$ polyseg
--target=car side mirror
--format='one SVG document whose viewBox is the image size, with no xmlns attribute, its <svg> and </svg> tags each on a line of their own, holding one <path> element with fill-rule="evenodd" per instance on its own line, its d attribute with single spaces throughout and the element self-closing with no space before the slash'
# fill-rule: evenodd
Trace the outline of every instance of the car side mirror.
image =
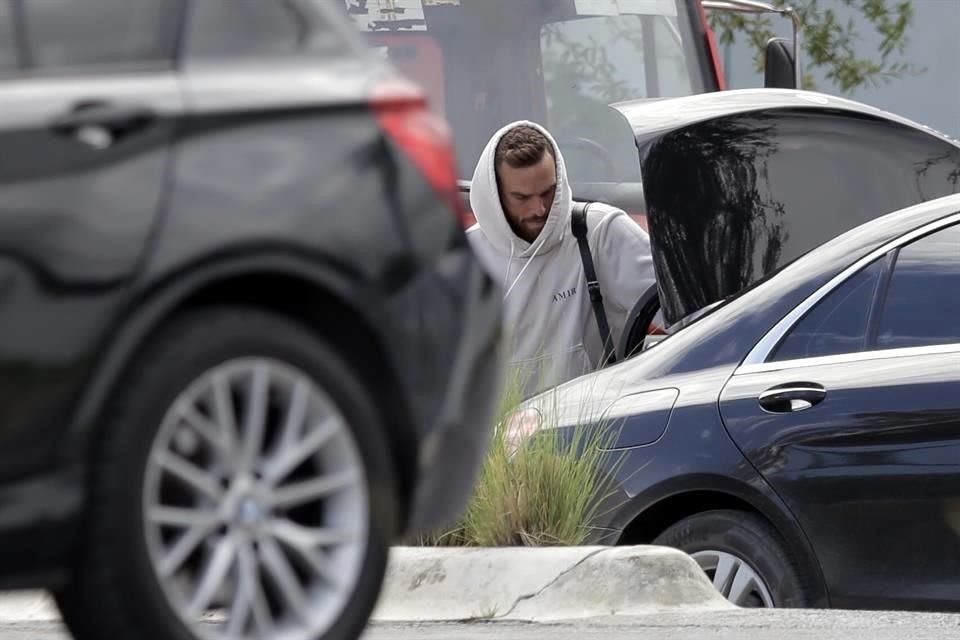
<svg viewBox="0 0 960 640">
<path fill-rule="evenodd" d="M 790 42 L 787 38 L 771 38 L 767 43 L 765 53 L 765 65 L 764 86 L 768 88 L 797 89 L 795 62 Z"/>
</svg>

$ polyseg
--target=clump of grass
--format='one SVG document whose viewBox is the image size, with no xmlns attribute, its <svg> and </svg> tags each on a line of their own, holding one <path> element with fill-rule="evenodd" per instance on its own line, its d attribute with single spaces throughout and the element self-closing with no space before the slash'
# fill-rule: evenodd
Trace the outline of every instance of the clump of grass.
<svg viewBox="0 0 960 640">
<path fill-rule="evenodd" d="M 539 431 L 518 449 L 509 437 L 509 419 L 520 402 L 520 385 L 508 380 L 493 431 L 493 441 L 472 497 L 462 518 L 453 526 L 416 539 L 411 543 L 422 546 L 526 546 L 577 545 L 585 542 L 598 507 L 610 489 L 607 477 L 600 467 L 604 446 L 612 436 L 608 429 L 587 422 L 579 426 L 557 431 L 555 424 L 543 423 Z M 545 411 L 545 421 L 557 412 Z"/>
</svg>

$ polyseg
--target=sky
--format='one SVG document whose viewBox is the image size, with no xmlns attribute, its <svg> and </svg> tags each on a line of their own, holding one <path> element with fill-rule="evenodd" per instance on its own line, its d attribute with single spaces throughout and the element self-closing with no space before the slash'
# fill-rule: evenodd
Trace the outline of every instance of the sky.
<svg viewBox="0 0 960 640">
<path fill-rule="evenodd" d="M 917 76 L 901 78 L 875 87 L 861 87 L 846 95 L 825 79 L 822 72 L 812 71 L 820 91 L 851 98 L 904 116 L 960 139 L 960 0 L 913 0 L 914 22 L 908 33 L 909 42 L 901 59 L 925 70 Z M 762 87 L 762 74 L 754 71 L 752 65 L 752 51 L 743 43 L 739 42 L 734 45 L 720 48 L 730 88 Z M 858 48 L 858 55 L 877 55 L 880 38 L 864 23 Z M 839 0 L 820 0 L 820 7 L 834 9 L 840 22 L 844 23 L 858 15 Z M 783 36 L 790 33 L 789 22 L 784 18 L 773 18 Z M 887 0 L 890 5 L 900 0 Z"/>
</svg>

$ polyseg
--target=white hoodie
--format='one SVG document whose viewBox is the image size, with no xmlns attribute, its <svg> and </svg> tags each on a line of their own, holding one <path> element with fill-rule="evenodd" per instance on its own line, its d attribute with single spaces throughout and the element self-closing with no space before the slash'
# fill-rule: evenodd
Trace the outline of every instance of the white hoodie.
<svg viewBox="0 0 960 640">
<path fill-rule="evenodd" d="M 519 377 L 524 397 L 594 370 L 602 358 L 602 344 L 590 301 L 578 246 L 571 228 L 572 195 L 563 159 L 552 136 L 542 127 L 532 122 L 520 121 L 506 126 L 493 136 L 482 153 L 474 174 L 469 199 L 478 223 L 467 230 L 469 241 L 482 263 L 504 287 L 504 324 L 507 342 L 506 360 Z M 618 344 L 628 315 L 637 300 L 655 281 L 648 234 L 621 210 L 597 202 L 588 209 L 588 238 L 614 343 Z M 556 157 L 557 189 L 548 219 L 534 243 L 528 243 L 515 234 L 506 219 L 499 196 L 494 164 L 497 143 L 508 130 L 521 125 L 534 126 L 550 140 Z"/>
</svg>

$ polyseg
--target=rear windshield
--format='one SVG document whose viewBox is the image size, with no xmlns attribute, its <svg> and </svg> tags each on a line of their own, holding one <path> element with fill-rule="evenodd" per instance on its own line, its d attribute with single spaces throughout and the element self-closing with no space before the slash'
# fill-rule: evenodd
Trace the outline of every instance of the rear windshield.
<svg viewBox="0 0 960 640">
<path fill-rule="evenodd" d="M 580 181 L 596 182 L 637 180 L 637 158 L 629 125 L 609 104 L 628 99 L 674 97 L 704 92 L 707 76 L 694 32 L 700 14 L 693 0 L 345 0 L 347 11 L 372 46 L 427 90 L 432 104 L 454 127 L 461 178 L 469 179 L 482 148 L 493 133 L 504 124 L 517 119 L 531 119 L 545 124 L 557 139 L 572 174 Z"/>
</svg>

